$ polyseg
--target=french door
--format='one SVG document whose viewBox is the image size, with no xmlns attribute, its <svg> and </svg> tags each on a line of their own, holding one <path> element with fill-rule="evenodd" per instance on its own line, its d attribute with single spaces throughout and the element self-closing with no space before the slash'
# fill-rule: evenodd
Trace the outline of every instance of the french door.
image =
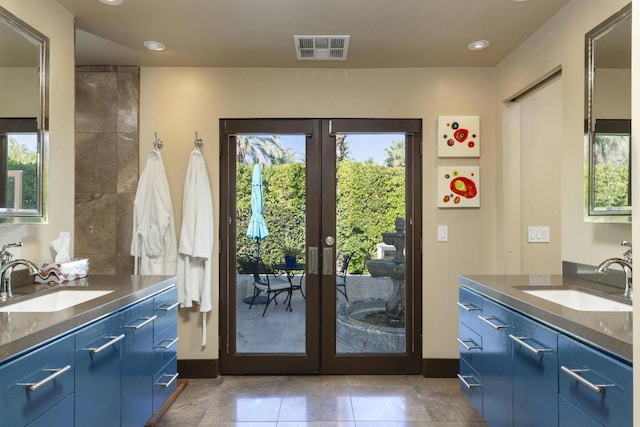
<svg viewBox="0 0 640 427">
<path fill-rule="evenodd" d="M 220 362 L 224 374 L 285 374 L 308 373 L 342 374 L 389 373 L 420 373 L 421 299 L 421 121 L 415 119 L 221 119 L 220 124 L 221 163 Z M 262 225 L 258 227 L 255 222 L 260 215 Z"/>
</svg>

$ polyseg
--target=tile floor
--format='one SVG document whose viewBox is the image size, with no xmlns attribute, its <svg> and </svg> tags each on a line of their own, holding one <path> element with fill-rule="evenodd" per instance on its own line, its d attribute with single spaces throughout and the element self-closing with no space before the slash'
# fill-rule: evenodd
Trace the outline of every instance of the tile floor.
<svg viewBox="0 0 640 427">
<path fill-rule="evenodd" d="M 158 427 L 328 427 L 487 427 L 479 415 L 461 393 L 457 379 L 429 379 L 418 376 L 397 375 L 393 376 L 229 376 L 212 379 L 189 379 L 189 384 L 159 422 Z"/>
</svg>

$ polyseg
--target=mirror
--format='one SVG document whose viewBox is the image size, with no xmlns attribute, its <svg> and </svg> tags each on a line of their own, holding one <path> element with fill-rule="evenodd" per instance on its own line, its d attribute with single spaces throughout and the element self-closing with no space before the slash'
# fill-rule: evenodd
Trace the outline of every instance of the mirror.
<svg viewBox="0 0 640 427">
<path fill-rule="evenodd" d="M 585 220 L 591 222 L 631 222 L 631 163 L 630 159 L 631 141 L 631 3 L 592 30 L 585 36 L 586 54 L 585 135 Z"/>
<path fill-rule="evenodd" d="M 0 172 L 0 222 L 9 223 L 47 223 L 47 205 L 46 194 L 48 159 L 48 92 L 47 88 L 49 39 L 0 6 L 0 101 Z"/>
</svg>

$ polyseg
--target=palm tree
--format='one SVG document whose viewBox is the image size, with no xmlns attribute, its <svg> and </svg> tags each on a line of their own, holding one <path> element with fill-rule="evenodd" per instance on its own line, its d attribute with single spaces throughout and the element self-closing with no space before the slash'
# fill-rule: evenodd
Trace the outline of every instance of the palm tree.
<svg viewBox="0 0 640 427">
<path fill-rule="evenodd" d="M 393 141 L 389 147 L 385 148 L 385 154 L 386 156 L 385 161 L 385 165 L 390 167 L 394 166 L 405 167 L 405 143 L 401 140 L 396 140 L 398 141 Z"/>
<path fill-rule="evenodd" d="M 250 165 L 255 163 L 265 165 L 269 165 L 275 163 L 284 156 L 284 151 L 280 145 L 280 140 L 278 135 L 236 135 L 237 158 L 237 162 Z"/>
<path fill-rule="evenodd" d="M 343 134 L 336 134 L 336 158 L 338 162 L 346 159 L 349 154 L 350 150 L 349 146 L 346 140 L 347 135 Z"/>
</svg>

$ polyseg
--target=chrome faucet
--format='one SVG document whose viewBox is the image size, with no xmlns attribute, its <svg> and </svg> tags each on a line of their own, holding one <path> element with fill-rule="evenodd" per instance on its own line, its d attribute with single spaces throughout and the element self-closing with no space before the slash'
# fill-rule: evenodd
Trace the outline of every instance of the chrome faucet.
<svg viewBox="0 0 640 427">
<path fill-rule="evenodd" d="M 632 265 L 630 261 L 620 258 L 610 258 L 605 260 L 597 267 L 596 272 L 601 273 L 606 273 L 609 267 L 613 264 L 617 264 L 622 266 L 624 272 L 625 278 L 625 288 L 624 292 L 623 297 L 627 299 L 632 299 L 633 294 L 632 285 Z"/>
<path fill-rule="evenodd" d="M 39 271 L 38 267 L 31 261 L 24 259 L 17 259 L 4 264 L 0 268 L 0 279 L 1 283 L 0 288 L 0 301 L 5 301 L 13 297 L 11 281 L 11 274 L 16 266 L 23 265 L 27 267 L 29 275 L 36 275 Z"/>
</svg>

